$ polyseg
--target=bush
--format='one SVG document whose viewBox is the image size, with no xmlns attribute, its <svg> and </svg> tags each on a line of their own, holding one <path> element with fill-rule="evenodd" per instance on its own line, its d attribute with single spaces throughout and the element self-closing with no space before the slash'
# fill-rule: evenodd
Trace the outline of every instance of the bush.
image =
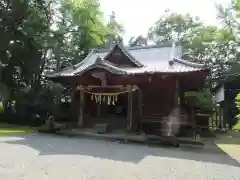
<svg viewBox="0 0 240 180">
<path fill-rule="evenodd" d="M 0 113 L 3 113 L 4 111 L 3 104 L 4 103 L 0 102 Z"/>
<path fill-rule="evenodd" d="M 236 118 L 240 119 L 240 94 L 239 92 L 235 98 L 236 101 L 235 101 L 237 109 L 239 110 L 239 112 L 236 116 Z"/>
<path fill-rule="evenodd" d="M 240 131 L 240 122 L 239 120 L 237 124 L 233 126 L 232 130 L 236 131 Z"/>
</svg>

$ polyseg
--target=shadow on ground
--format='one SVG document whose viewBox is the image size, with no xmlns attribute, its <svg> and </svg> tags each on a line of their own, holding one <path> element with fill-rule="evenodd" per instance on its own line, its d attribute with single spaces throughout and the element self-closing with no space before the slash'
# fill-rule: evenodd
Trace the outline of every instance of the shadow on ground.
<svg viewBox="0 0 240 180">
<path fill-rule="evenodd" d="M 112 160 L 128 162 L 137 163 L 141 162 L 145 157 L 149 156 L 164 157 L 206 162 L 229 165 L 236 166 L 240 167 L 240 164 L 236 160 L 232 158 L 215 145 L 211 143 L 206 144 L 205 148 L 192 148 L 188 147 L 182 148 L 155 147 L 150 147 L 146 145 L 132 144 L 123 144 L 115 142 L 111 142 L 102 140 L 97 140 L 84 138 L 66 137 L 51 135 L 27 134 L 25 135 L 16 135 L 14 139 L 5 141 L 5 143 L 12 144 L 22 145 L 30 147 L 39 151 L 39 155 L 83 155 Z"/>
</svg>

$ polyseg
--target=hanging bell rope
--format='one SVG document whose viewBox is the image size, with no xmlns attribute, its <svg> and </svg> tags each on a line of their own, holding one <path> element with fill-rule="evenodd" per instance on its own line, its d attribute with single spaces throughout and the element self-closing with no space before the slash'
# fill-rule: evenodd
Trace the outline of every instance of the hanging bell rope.
<svg viewBox="0 0 240 180">
<path fill-rule="evenodd" d="M 136 86 L 131 86 L 134 88 L 129 88 L 129 86 L 126 87 L 122 86 L 109 86 L 107 87 L 114 88 L 120 88 L 121 90 L 120 92 L 108 93 L 94 92 L 90 91 L 91 89 L 96 88 L 102 88 L 98 86 L 87 86 L 85 87 L 80 85 L 79 87 L 78 85 L 76 89 L 84 92 L 91 95 L 91 100 L 95 100 L 96 103 L 100 103 L 101 104 L 103 102 L 108 104 L 109 105 L 115 105 L 118 100 L 118 96 L 122 94 L 128 93 L 129 91 L 133 91 L 133 92 L 137 90 L 139 88 Z"/>
<path fill-rule="evenodd" d="M 108 96 L 108 95 L 112 96 L 116 95 L 114 96 L 127 93 L 130 91 L 128 88 L 124 88 L 127 89 L 119 92 L 109 93 L 99 93 L 93 92 L 89 90 L 88 91 L 89 87 L 84 88 L 83 86 L 77 86 L 76 90 L 77 88 L 77 90 L 81 90 L 85 92 L 86 93 L 93 95 L 99 95 L 97 96 L 101 95 L 105 96 L 104 95 Z M 137 90 L 138 89 L 137 86 L 133 86 L 132 90 L 133 92 Z M 123 88 L 123 86 L 110 86 L 111 88 L 116 87 L 118 88 L 121 87 Z M 100 86 L 95 86 L 95 88 L 100 88 Z M 91 88 L 93 88 L 92 86 Z"/>
</svg>

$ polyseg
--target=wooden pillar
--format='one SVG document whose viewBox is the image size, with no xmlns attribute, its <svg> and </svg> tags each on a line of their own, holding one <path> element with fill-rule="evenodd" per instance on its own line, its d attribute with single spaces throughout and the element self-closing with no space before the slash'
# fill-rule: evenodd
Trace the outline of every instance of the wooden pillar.
<svg viewBox="0 0 240 180">
<path fill-rule="evenodd" d="M 127 90 L 128 88 L 128 104 L 127 119 L 127 130 L 130 131 L 132 127 L 132 85 L 128 85 Z"/>
<path fill-rule="evenodd" d="M 97 106 L 97 117 L 100 117 L 101 115 L 101 105 L 98 101 Z"/>
<path fill-rule="evenodd" d="M 216 128 L 218 128 L 219 116 L 218 105 L 216 108 L 216 120 L 215 124 Z"/>
<path fill-rule="evenodd" d="M 180 83 L 182 82 L 177 83 L 179 84 L 179 90 L 180 104 L 181 107 L 185 107 L 186 103 L 185 94 L 185 90 L 182 84 Z"/>
<path fill-rule="evenodd" d="M 72 87 L 71 103 L 70 108 L 71 106 L 70 114 L 69 115 L 71 123 L 72 122 L 76 122 L 78 116 L 77 112 L 79 111 L 77 110 L 76 109 L 76 98 L 75 100 L 76 87 Z"/>
<path fill-rule="evenodd" d="M 211 119 L 211 128 L 214 128 L 214 117 L 215 119 L 214 114 L 212 114 Z"/>
<path fill-rule="evenodd" d="M 222 117 L 222 112 L 221 105 L 219 105 L 219 128 L 222 129 L 223 128 Z"/>
<path fill-rule="evenodd" d="M 142 92 L 138 87 L 138 106 L 140 118 L 142 115 L 142 106 L 143 108 L 142 101 Z"/>
<path fill-rule="evenodd" d="M 175 86 L 176 87 L 175 90 L 175 95 L 174 100 L 175 98 L 174 104 L 174 108 L 177 110 L 175 115 L 178 120 L 179 124 L 181 120 L 180 117 L 181 114 L 180 109 L 180 94 L 179 83 L 179 79 L 176 79 Z"/>
<path fill-rule="evenodd" d="M 227 128 L 228 121 L 227 110 L 228 106 L 226 106 L 225 100 L 222 104 L 223 118 L 223 124 L 224 128 Z"/>
<path fill-rule="evenodd" d="M 131 131 L 133 132 L 137 132 L 141 131 L 141 125 L 142 109 L 142 96 L 141 91 L 138 86 L 133 86 L 132 88 L 132 104 L 135 106 L 132 106 L 132 122 Z M 134 92 L 133 90 L 134 88 L 135 90 Z"/>
<path fill-rule="evenodd" d="M 220 127 L 220 123 L 221 119 L 220 118 L 221 114 L 220 113 L 220 108 L 218 104 L 217 109 L 217 129 L 221 128 Z"/>
<path fill-rule="evenodd" d="M 193 138 L 196 139 L 196 117 L 195 108 L 192 108 L 191 111 L 192 124 L 193 132 Z"/>
<path fill-rule="evenodd" d="M 175 88 L 176 86 L 175 91 L 175 100 L 174 104 L 175 108 L 178 107 L 179 107 L 180 103 L 180 90 L 179 83 L 179 79 L 176 79 L 175 84 Z"/>
<path fill-rule="evenodd" d="M 80 127 L 82 127 L 84 122 L 84 91 L 81 87 L 79 90 L 80 92 L 80 96 L 79 100 L 80 100 L 79 106 L 79 110 L 78 125 Z"/>
</svg>

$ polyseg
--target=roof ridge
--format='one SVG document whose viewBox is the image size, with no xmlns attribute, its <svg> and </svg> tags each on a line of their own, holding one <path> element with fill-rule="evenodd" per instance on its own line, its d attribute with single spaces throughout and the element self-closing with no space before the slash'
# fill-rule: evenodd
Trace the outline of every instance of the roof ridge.
<svg viewBox="0 0 240 180">
<path fill-rule="evenodd" d="M 202 68 L 206 67 L 206 64 L 200 63 L 196 63 L 181 59 L 173 57 L 175 58 L 171 59 L 175 62 L 184 64 L 185 65 L 197 68 Z"/>
<path fill-rule="evenodd" d="M 172 42 L 169 42 L 165 43 L 151 45 L 141 46 L 124 46 L 120 45 L 123 47 L 127 50 L 131 50 L 144 49 L 156 48 L 167 47 L 172 47 Z M 118 43 L 113 44 L 110 48 L 94 48 L 96 52 L 100 52 L 99 53 L 108 51 L 112 49 L 112 47 L 113 47 L 117 44 L 119 45 L 119 43 Z M 176 43 L 177 46 L 180 46 L 179 43 Z"/>
<path fill-rule="evenodd" d="M 128 50 L 133 50 L 144 49 L 159 48 L 168 47 L 172 47 L 172 42 L 171 44 L 169 43 L 164 43 L 166 44 L 160 44 L 152 45 L 140 46 L 136 46 L 128 47 L 127 46 Z"/>
</svg>

